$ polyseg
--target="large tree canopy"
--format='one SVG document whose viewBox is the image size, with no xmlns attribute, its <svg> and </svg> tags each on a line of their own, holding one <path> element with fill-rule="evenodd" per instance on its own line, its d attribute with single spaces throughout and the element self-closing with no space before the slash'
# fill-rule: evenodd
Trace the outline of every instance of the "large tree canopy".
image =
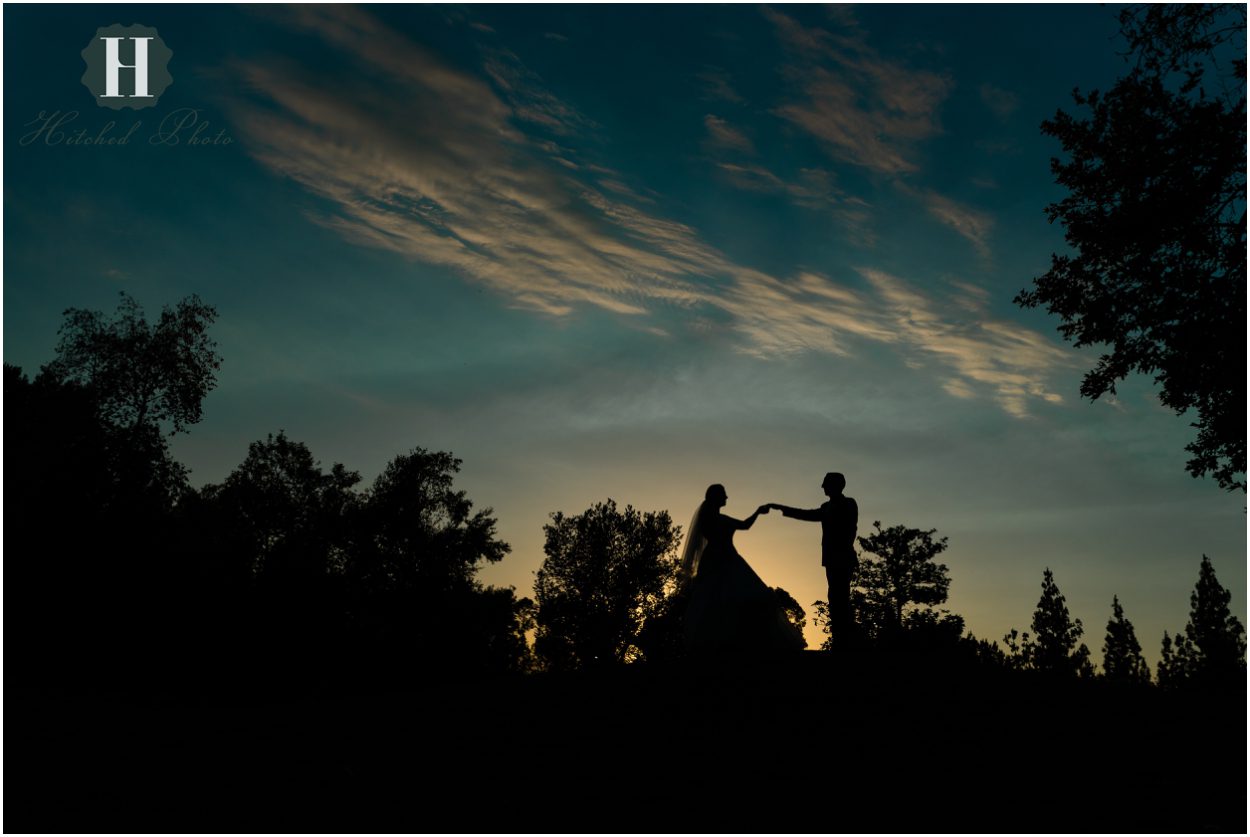
<svg viewBox="0 0 1250 837">
<path fill-rule="evenodd" d="M 1059 110 L 1041 129 L 1061 142 L 1068 160 L 1052 159 L 1052 171 L 1069 195 L 1046 208 L 1050 222 L 1060 221 L 1072 253 L 1053 255 L 1051 269 L 1015 298 L 1024 307 L 1043 306 L 1063 319 L 1059 331 L 1076 345 L 1106 347 L 1097 364 L 1084 378 L 1080 393 L 1091 400 L 1111 392 L 1131 373 L 1153 374 L 1162 404 L 1181 414 L 1193 409 L 1198 437 L 1186 447 L 1191 455 L 1186 467 L 1193 476 L 1211 474 L 1223 489 L 1245 489 L 1246 200 L 1245 6 L 1176 4 L 1128 8 L 1119 15 L 1134 67 L 1106 93 L 1074 91 L 1075 104 L 1088 112 L 1082 117 Z"/>
</svg>

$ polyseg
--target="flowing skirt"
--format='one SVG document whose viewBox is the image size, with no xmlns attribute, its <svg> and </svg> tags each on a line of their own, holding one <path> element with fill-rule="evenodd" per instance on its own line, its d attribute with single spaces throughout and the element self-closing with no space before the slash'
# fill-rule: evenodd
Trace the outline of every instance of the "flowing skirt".
<svg viewBox="0 0 1250 837">
<path fill-rule="evenodd" d="M 773 656 L 801 650 L 805 644 L 800 631 L 789 622 L 774 593 L 734 549 L 717 554 L 705 554 L 700 562 L 698 572 L 692 584 L 683 627 L 686 649 L 694 656 Z"/>
</svg>

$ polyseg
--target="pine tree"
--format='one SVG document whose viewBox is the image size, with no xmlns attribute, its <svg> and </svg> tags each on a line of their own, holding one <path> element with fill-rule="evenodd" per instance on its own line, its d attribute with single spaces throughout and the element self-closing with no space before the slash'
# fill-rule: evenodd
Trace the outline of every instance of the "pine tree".
<svg viewBox="0 0 1250 837">
<path fill-rule="evenodd" d="M 1043 591 L 1031 624 L 1033 634 L 1032 641 L 1028 646 L 1029 667 L 1046 672 L 1092 676 L 1093 670 L 1088 648 L 1078 641 L 1083 634 L 1083 627 L 1080 619 L 1071 619 L 1065 599 L 1055 583 L 1052 571 L 1046 567 L 1042 587 Z"/>
<path fill-rule="evenodd" d="M 1178 634 L 1176 644 L 1165 630 L 1164 631 L 1161 650 L 1161 656 L 1157 668 L 1157 682 L 1161 688 L 1173 688 L 1180 685 L 1186 681 L 1188 674 L 1186 670 L 1186 656 L 1184 652 L 1178 653 L 1177 644 L 1187 647 L 1184 634 Z"/>
<path fill-rule="evenodd" d="M 1113 596 L 1113 615 L 1107 626 L 1106 636 L 1103 648 L 1103 662 L 1104 676 L 1109 680 L 1137 683 L 1148 683 L 1150 679 L 1150 670 L 1141 653 L 1141 647 L 1136 637 L 1132 623 L 1126 618 L 1117 596 Z"/>
<path fill-rule="evenodd" d="M 1218 582 L 1209 558 L 1203 554 L 1198 581 L 1192 594 L 1190 616 L 1183 634 L 1176 634 L 1167 671 L 1170 686 L 1192 679 L 1207 682 L 1240 678 L 1244 676 L 1246 643 L 1244 625 L 1228 611 L 1231 593 Z M 1165 633 L 1165 651 L 1167 647 L 1167 638 Z"/>
</svg>

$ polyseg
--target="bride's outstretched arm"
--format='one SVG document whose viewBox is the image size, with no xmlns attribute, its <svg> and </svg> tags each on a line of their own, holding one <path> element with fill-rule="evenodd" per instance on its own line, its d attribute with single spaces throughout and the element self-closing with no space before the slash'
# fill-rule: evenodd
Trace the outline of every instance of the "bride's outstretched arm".
<svg viewBox="0 0 1250 837">
<path fill-rule="evenodd" d="M 769 509 L 768 505 L 762 505 L 750 516 L 746 519 L 740 521 L 734 520 L 736 528 L 744 530 L 751 528 L 759 515 L 768 513 Z"/>
</svg>

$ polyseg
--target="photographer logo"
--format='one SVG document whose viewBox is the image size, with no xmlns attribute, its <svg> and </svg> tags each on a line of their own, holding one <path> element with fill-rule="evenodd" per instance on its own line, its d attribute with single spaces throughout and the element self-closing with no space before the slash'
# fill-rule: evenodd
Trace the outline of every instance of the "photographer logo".
<svg viewBox="0 0 1250 837">
<path fill-rule="evenodd" d="M 161 95 L 173 80 L 167 68 L 172 52 L 160 37 L 155 28 L 139 25 L 124 26 L 116 24 L 99 28 L 81 54 L 87 67 L 81 80 L 91 93 L 97 105 L 117 110 L 124 108 L 140 109 L 154 106 Z"/>
</svg>

